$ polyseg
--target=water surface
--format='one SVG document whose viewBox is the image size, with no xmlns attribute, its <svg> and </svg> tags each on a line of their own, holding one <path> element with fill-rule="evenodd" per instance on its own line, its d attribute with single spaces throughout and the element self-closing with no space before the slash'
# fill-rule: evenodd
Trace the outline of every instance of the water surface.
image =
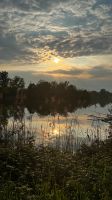
<svg viewBox="0 0 112 200">
<path fill-rule="evenodd" d="M 110 104 L 104 107 L 102 107 L 98 104 L 99 105 L 94 105 L 86 108 L 78 109 L 72 113 L 68 113 L 67 116 L 61 115 L 57 113 L 58 114 L 52 115 L 42 116 L 37 113 L 31 114 L 28 111 L 26 107 L 25 112 L 25 116 L 26 126 L 33 130 L 35 133 L 35 137 L 37 142 L 42 143 L 48 142 L 51 143 L 55 141 L 59 141 L 59 139 L 62 143 L 67 139 L 71 137 L 71 141 L 80 145 L 80 143 L 87 142 L 91 141 L 90 142 L 96 138 L 105 140 L 104 139 L 108 137 L 108 124 L 96 119 L 96 117 L 91 117 L 94 116 L 105 116 L 109 112 L 109 108 L 111 108 Z"/>
</svg>

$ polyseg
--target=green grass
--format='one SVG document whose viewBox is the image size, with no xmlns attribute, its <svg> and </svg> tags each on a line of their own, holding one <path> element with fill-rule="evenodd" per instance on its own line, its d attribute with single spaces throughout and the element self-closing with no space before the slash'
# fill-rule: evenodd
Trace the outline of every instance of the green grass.
<svg viewBox="0 0 112 200">
<path fill-rule="evenodd" d="M 0 144 L 0 200 L 64 200 L 112 200 L 112 141 L 111 139 L 104 142 L 97 141 L 89 147 L 84 144 L 78 152 L 74 154 L 67 152 L 62 152 L 58 150 L 48 147 L 44 147 L 36 148 L 31 142 L 28 144 L 19 144 L 12 148 L 11 146 Z"/>
</svg>

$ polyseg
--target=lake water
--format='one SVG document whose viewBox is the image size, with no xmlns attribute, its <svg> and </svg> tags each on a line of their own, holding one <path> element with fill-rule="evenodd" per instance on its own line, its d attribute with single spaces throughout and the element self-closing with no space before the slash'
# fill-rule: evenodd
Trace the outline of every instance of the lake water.
<svg viewBox="0 0 112 200">
<path fill-rule="evenodd" d="M 93 140 L 98 139 L 105 140 L 108 136 L 108 124 L 101 121 L 102 120 L 97 120 L 95 119 L 97 118 L 89 116 L 91 115 L 101 117 L 99 116 L 104 116 L 108 114 L 111 107 L 111 104 L 108 105 L 104 107 L 101 107 L 98 103 L 98 105 L 91 106 L 86 108 L 78 109 L 74 112 L 72 113 L 68 113 L 68 115 L 64 116 L 57 114 L 54 116 L 50 115 L 46 116 L 41 116 L 37 113 L 31 114 L 28 111 L 26 107 L 25 110 L 24 121 L 26 130 L 31 130 L 34 135 L 35 135 L 35 139 L 37 144 L 45 144 L 54 145 L 58 147 L 64 148 L 68 146 L 70 147 L 70 146 L 74 147 L 74 149 L 78 148 L 82 143 L 91 143 Z M 12 119 L 14 118 L 10 118 L 10 122 L 9 123 L 11 124 L 13 120 Z"/>
</svg>

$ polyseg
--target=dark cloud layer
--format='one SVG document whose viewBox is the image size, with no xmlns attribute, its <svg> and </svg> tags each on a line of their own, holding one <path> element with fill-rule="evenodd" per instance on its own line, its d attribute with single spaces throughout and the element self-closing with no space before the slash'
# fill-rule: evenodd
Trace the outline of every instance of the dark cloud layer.
<svg viewBox="0 0 112 200">
<path fill-rule="evenodd" d="M 102 66 L 97 66 L 89 70 L 89 72 L 92 76 L 94 78 L 98 78 L 107 79 L 107 80 L 111 78 L 112 81 L 112 66 L 109 67 L 105 66 L 106 67 Z"/>
<path fill-rule="evenodd" d="M 37 63 L 41 61 L 46 58 L 48 59 L 47 52 L 52 50 L 52 54 L 59 55 L 63 57 L 69 57 L 89 55 L 107 54 L 111 54 L 112 50 L 112 0 L 92 0 L 88 1 L 80 0 L 18 0 L 0 0 L 0 63 L 7 63 L 11 62 L 20 63 Z"/>
<path fill-rule="evenodd" d="M 89 90 L 99 90 L 103 88 L 104 88 L 111 91 L 112 93 L 112 86 L 111 88 L 112 82 L 112 66 L 110 66 L 109 65 L 108 70 L 106 66 L 98 66 L 91 69 L 83 70 L 85 69 L 80 70 L 75 68 L 76 69 L 71 68 L 70 70 L 55 70 L 51 72 L 41 73 L 43 72 L 29 71 L 30 72 L 24 71 L 10 71 L 10 76 L 12 77 L 18 74 L 20 76 L 24 78 L 26 83 L 26 86 L 31 82 L 37 83 L 39 80 L 54 81 L 59 81 L 57 82 L 66 81 L 66 80 L 71 82 L 70 83 L 74 84 L 79 88 L 85 88 Z M 88 77 L 85 78 L 85 74 L 87 74 L 91 77 L 86 78 Z M 63 76 L 53 76 L 59 74 Z M 79 76 L 82 75 L 81 77 Z"/>
<path fill-rule="evenodd" d="M 70 76 L 79 75 L 83 73 L 83 70 L 79 69 L 81 70 L 75 68 L 75 69 L 68 70 L 64 70 L 60 69 L 48 72 L 46 73 L 51 74 L 60 74 L 65 76 L 68 75 Z"/>
<path fill-rule="evenodd" d="M 62 75 L 66 77 L 67 76 L 74 77 L 79 79 L 79 75 L 83 75 L 83 77 L 88 74 L 90 78 L 95 79 L 100 78 L 98 79 L 102 78 L 100 79 L 107 79 L 107 81 L 110 77 L 112 80 L 112 66 L 106 67 L 108 66 L 96 66 L 91 68 L 90 66 L 88 69 L 85 69 L 83 66 L 83 69 L 72 68 L 68 70 L 64 70 L 60 69 L 48 72 L 45 72 L 52 75 L 54 74 L 55 75 L 57 74 Z"/>
</svg>

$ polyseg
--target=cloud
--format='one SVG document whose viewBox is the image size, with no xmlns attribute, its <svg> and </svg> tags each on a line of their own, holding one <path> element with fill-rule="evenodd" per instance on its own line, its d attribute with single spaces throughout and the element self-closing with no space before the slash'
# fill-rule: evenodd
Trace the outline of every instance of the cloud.
<svg viewBox="0 0 112 200">
<path fill-rule="evenodd" d="M 105 90 L 109 90 L 112 92 L 112 72 L 111 67 L 111 65 L 109 70 L 109 66 L 107 72 L 106 70 L 106 66 L 102 66 L 104 67 L 102 69 L 100 65 L 98 71 L 97 69 L 98 65 L 97 67 L 94 67 L 93 70 L 89 70 L 85 72 L 85 70 L 82 70 L 81 72 L 74 70 L 74 75 L 71 73 L 73 73 L 73 69 L 72 69 L 68 71 L 63 71 L 59 70 L 49 73 L 45 73 L 33 71 L 10 71 L 9 73 L 10 77 L 12 77 L 18 74 L 18 76 L 22 77 L 25 79 L 26 85 L 27 86 L 30 82 L 35 83 L 36 83 L 40 80 L 51 81 L 57 81 L 59 82 L 64 81 L 68 81 L 72 84 L 76 85 L 77 88 L 80 88 L 90 90 L 99 90 L 103 88 L 107 89 Z M 91 78 L 86 78 L 78 77 L 78 75 L 83 74 L 85 73 L 89 73 L 91 74 Z M 58 74 L 59 73 L 63 75 L 64 76 L 53 76 L 53 74 L 54 72 Z M 101 76 L 99 72 L 99 71 L 103 71 Z M 76 71 L 76 75 L 77 77 L 78 78 L 74 77 L 75 73 Z M 69 75 L 67 78 L 66 74 L 70 74 Z M 108 78 L 108 74 L 109 76 L 110 78 Z M 106 73 L 105 75 L 103 74 Z M 101 78 L 98 78 L 99 77 Z"/>
<path fill-rule="evenodd" d="M 45 0 L 1 0 L 0 3 L 0 63 L 32 63 L 37 63 L 50 58 L 49 54 L 58 55 L 66 58 L 71 57 L 89 55 L 107 54 L 111 54 L 112 50 L 112 29 L 111 0 L 104 1 L 98 0 L 99 1 L 93 0 L 88 1 L 78 0 Z"/>
<path fill-rule="evenodd" d="M 0 41 L 0 60 L 4 63 L 15 62 L 19 62 L 21 59 L 21 63 L 29 62 L 31 63 L 33 62 L 33 58 L 35 58 L 35 52 L 33 52 L 33 50 L 23 43 L 20 43 L 17 39 L 13 34 L 8 34 L 9 33 L 5 34 L 1 34 Z M 36 54 L 36 58 L 37 60 L 37 56 Z"/>
<path fill-rule="evenodd" d="M 47 1 L 43 0 L 1 0 L 0 2 L 1 6 L 5 8 L 7 7 L 11 7 L 26 11 L 46 11 L 46 12 L 52 8 L 53 7 L 60 4 L 60 0 L 55 1 L 53 0 L 45 0 Z M 61 0 L 62 3 L 63 1 L 63 3 L 67 1 L 65 0 Z"/>
<path fill-rule="evenodd" d="M 76 37 L 74 36 L 70 37 L 66 37 L 62 40 L 56 39 L 45 44 L 51 48 L 49 49 L 55 49 L 58 53 L 60 55 L 64 57 L 73 57 L 77 56 L 92 55 L 103 54 L 107 54 L 111 53 L 112 49 L 112 37 L 98 36 L 96 35 L 87 37 L 86 35 L 84 36 L 80 36 L 80 35 Z"/>
<path fill-rule="evenodd" d="M 54 75 L 62 75 L 64 77 L 69 77 L 73 78 L 74 77 L 78 79 L 80 79 L 82 76 L 82 79 L 112 79 L 112 66 L 96 66 L 94 67 L 90 67 L 86 68 L 84 67 L 81 69 L 79 69 L 75 67 L 68 70 L 61 70 L 63 69 L 53 70 L 45 73 L 45 74 Z"/>
<path fill-rule="evenodd" d="M 95 78 L 98 79 L 96 78 L 100 79 L 98 78 L 105 79 L 111 79 L 112 81 L 112 66 L 109 67 L 105 66 L 97 66 L 89 70 L 89 72 L 92 76 L 92 78 Z"/>
<path fill-rule="evenodd" d="M 56 74 L 58 75 L 69 76 L 76 76 L 82 74 L 84 71 L 80 69 L 80 70 L 75 68 L 74 70 L 73 68 L 69 70 L 64 70 L 60 69 L 52 71 L 46 72 L 47 73 L 52 75 L 53 74 L 57 75 Z"/>
</svg>

